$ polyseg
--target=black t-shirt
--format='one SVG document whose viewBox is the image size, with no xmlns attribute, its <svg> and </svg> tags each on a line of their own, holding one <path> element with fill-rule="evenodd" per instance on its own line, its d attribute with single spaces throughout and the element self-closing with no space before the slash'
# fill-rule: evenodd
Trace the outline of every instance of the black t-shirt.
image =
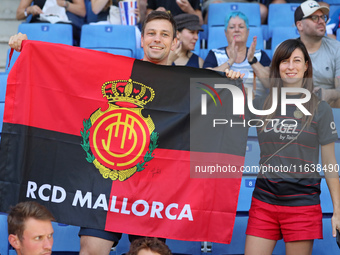
<svg viewBox="0 0 340 255">
<path fill-rule="evenodd" d="M 165 9 L 170 11 L 173 16 L 184 13 L 180 8 L 176 2 L 176 0 L 148 0 L 147 3 L 148 3 L 147 8 L 150 9 L 155 10 L 159 7 L 164 7 Z M 190 3 L 194 10 L 199 10 L 201 9 L 199 0 L 189 0 Z"/>
<path fill-rule="evenodd" d="M 264 202 L 272 204 L 290 206 L 303 206 L 319 204 L 320 184 L 321 179 L 319 174 L 322 170 L 319 166 L 319 145 L 325 145 L 336 141 L 338 137 L 333 118 L 333 114 L 331 108 L 327 102 L 321 101 L 310 126 L 305 128 L 298 138 L 277 154 L 264 165 L 263 170 L 258 176 L 253 194 L 254 197 Z M 287 105 L 287 111 L 286 116 L 275 116 L 265 129 L 262 133 L 260 128 L 258 128 L 258 137 L 261 153 L 260 165 L 281 147 L 295 137 L 302 128 L 301 119 L 294 117 L 294 113 L 297 109 L 295 105 Z M 257 109 L 262 109 L 265 97 L 254 99 L 254 107 Z M 296 120 L 297 126 L 287 126 L 294 123 L 290 120 Z M 285 121 L 286 126 L 281 125 Z"/>
</svg>

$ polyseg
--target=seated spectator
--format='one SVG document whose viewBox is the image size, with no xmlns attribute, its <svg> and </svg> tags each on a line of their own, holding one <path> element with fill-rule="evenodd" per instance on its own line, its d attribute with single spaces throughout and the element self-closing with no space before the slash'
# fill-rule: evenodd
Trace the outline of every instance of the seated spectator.
<svg viewBox="0 0 340 255">
<path fill-rule="evenodd" d="M 108 19 L 110 9 L 110 5 L 111 7 L 113 5 L 118 7 L 118 4 L 119 0 L 91 0 L 91 5 L 93 13 L 97 15 L 98 19 L 98 21 L 107 21 Z M 136 13 L 137 22 L 139 23 L 141 20 L 140 4 L 140 0 L 137 0 L 137 8 L 135 13 Z M 145 13 L 144 12 L 143 17 L 145 17 Z"/>
<path fill-rule="evenodd" d="M 181 14 L 174 17 L 177 27 L 177 42 L 176 49 L 170 52 L 169 59 L 169 65 L 176 65 L 189 66 L 199 68 L 203 67 L 204 60 L 194 53 L 192 52 L 195 48 L 198 38 L 198 32 L 203 30 L 199 24 L 199 19 L 196 15 L 190 14 Z"/>
<path fill-rule="evenodd" d="M 264 51 L 260 50 L 255 50 L 257 37 L 254 37 L 251 46 L 248 48 L 246 44 L 249 34 L 249 25 L 247 17 L 241 12 L 230 12 L 225 19 L 225 34 L 228 42 L 228 46 L 210 50 L 205 60 L 203 67 L 212 69 L 218 71 L 224 71 L 225 69 L 229 69 L 240 72 L 245 74 L 244 79 L 244 84 L 246 88 L 253 87 L 256 96 L 262 96 L 266 94 L 265 87 L 268 87 L 268 83 L 270 59 Z M 257 76 L 260 80 L 260 81 L 256 79 Z"/>
<path fill-rule="evenodd" d="M 96 20 L 101 23 L 109 23 L 110 7 L 111 6 L 113 5 L 118 7 L 118 4 L 119 0 L 91 0 L 91 6 L 93 13 L 97 15 L 98 19 Z M 137 48 L 140 48 L 141 40 L 141 33 L 139 29 L 137 24 L 135 29 L 136 35 L 136 44 Z M 135 11 L 137 23 L 141 22 L 140 5 L 140 0 L 137 0 L 137 8 Z M 143 15 L 143 20 L 145 16 L 145 12 Z"/>
<path fill-rule="evenodd" d="M 171 251 L 165 243 L 156 238 L 141 238 L 143 239 L 138 239 L 132 242 L 129 250 L 127 254 L 128 255 L 172 255 Z"/>
<path fill-rule="evenodd" d="M 327 36 L 331 38 L 336 39 L 336 33 L 338 28 L 340 28 L 340 8 L 336 10 L 330 18 L 326 26 L 326 28 Z"/>
<path fill-rule="evenodd" d="M 202 8 L 204 19 L 204 23 L 207 23 L 208 17 L 208 15 L 209 5 L 215 3 L 221 3 L 236 2 L 247 3 L 251 2 L 258 3 L 260 7 L 261 23 L 262 24 L 266 24 L 268 13 L 268 7 L 265 5 L 257 1 L 249 0 L 205 0 L 203 4 Z"/>
<path fill-rule="evenodd" d="M 296 27 L 299 32 L 301 41 L 304 43 L 311 58 L 313 70 L 313 80 L 315 88 L 315 92 L 320 95 L 321 99 L 326 101 L 333 107 L 340 108 L 340 42 L 325 36 L 326 26 L 328 20 L 329 8 L 321 5 L 314 1 L 306 1 L 299 6 L 295 11 L 294 15 Z"/>
<path fill-rule="evenodd" d="M 84 0 L 56 0 L 58 6 L 65 8 L 66 14 L 71 22 L 72 22 L 73 30 L 74 45 L 79 46 L 81 30 L 81 27 L 84 23 L 84 18 L 86 14 L 86 10 Z M 21 0 L 17 9 L 16 16 L 17 19 L 20 20 L 27 19 L 28 15 L 32 15 L 32 18 L 29 23 L 42 22 L 38 16 L 44 12 L 42 10 L 45 4 L 46 0 Z"/>
<path fill-rule="evenodd" d="M 16 251 L 18 255 L 41 254 L 52 254 L 53 236 L 53 228 L 51 222 L 55 219 L 52 215 L 44 206 L 32 201 L 19 203 L 10 210 L 7 220 L 8 222 L 8 241 Z"/>
<path fill-rule="evenodd" d="M 152 10 L 163 11 L 168 11 L 174 16 L 176 16 L 183 13 L 194 14 L 198 16 L 199 18 L 199 24 L 202 25 L 203 23 L 203 19 L 201 10 L 200 5 L 200 0 L 151 0 L 147 0 L 147 14 L 149 14 Z"/>
</svg>

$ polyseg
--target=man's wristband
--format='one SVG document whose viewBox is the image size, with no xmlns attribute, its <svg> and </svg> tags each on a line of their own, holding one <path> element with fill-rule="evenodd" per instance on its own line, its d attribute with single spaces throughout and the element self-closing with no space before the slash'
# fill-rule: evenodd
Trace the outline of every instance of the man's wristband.
<svg viewBox="0 0 340 255">
<path fill-rule="evenodd" d="M 254 58 L 250 61 L 248 61 L 249 65 L 252 65 L 258 62 L 257 58 L 254 56 Z"/>
<path fill-rule="evenodd" d="M 27 8 L 29 7 L 25 8 L 24 13 L 25 17 L 29 16 L 28 15 L 27 12 Z"/>
</svg>

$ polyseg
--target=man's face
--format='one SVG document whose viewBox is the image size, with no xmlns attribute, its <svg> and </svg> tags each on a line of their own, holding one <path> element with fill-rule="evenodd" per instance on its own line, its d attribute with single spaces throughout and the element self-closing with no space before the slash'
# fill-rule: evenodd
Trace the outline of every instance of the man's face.
<svg viewBox="0 0 340 255">
<path fill-rule="evenodd" d="M 11 244 L 16 250 L 18 255 L 49 255 L 52 253 L 53 237 L 53 230 L 51 222 L 48 220 L 37 220 L 29 217 L 25 224 L 25 228 L 23 234 L 22 241 L 15 235 L 10 235 L 9 240 Z"/>
<path fill-rule="evenodd" d="M 168 57 L 171 49 L 174 49 L 176 43 L 176 39 L 173 39 L 174 34 L 173 33 L 173 29 L 171 23 L 167 20 L 157 19 L 151 21 L 147 23 L 145 27 L 144 34 L 141 39 L 141 45 L 144 50 L 144 56 L 143 60 L 151 62 L 156 64 L 165 65 L 167 64 Z"/>
<path fill-rule="evenodd" d="M 322 37 L 325 35 L 326 27 L 326 23 L 323 18 L 320 18 L 315 22 L 311 19 L 309 17 L 298 22 L 300 24 L 297 24 L 298 28 L 299 28 L 299 32 L 307 36 L 312 37 Z M 323 12 L 320 10 L 318 10 L 311 15 L 310 16 L 314 15 L 321 16 L 323 15 Z"/>
</svg>

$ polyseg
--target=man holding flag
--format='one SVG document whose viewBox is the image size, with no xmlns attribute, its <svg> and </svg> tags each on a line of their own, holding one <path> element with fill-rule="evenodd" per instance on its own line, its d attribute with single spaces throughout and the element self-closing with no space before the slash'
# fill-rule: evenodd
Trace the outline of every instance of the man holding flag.
<svg viewBox="0 0 340 255">
<path fill-rule="evenodd" d="M 173 50 L 176 43 L 175 33 L 176 27 L 174 22 L 171 16 L 164 12 L 159 12 L 155 11 L 148 16 L 143 26 L 141 42 L 144 50 L 144 55 L 143 60 L 149 62 L 160 65 L 166 65 L 170 50 Z M 114 239 L 117 237 L 106 237 L 106 234 L 116 236 L 116 233 L 102 230 L 98 231 L 105 234 L 102 236 L 98 236 L 98 237 L 82 235 L 81 240 L 81 254 L 109 254 L 111 248 L 113 244 L 119 241 L 119 233 L 118 235 L 118 239 Z M 17 51 L 21 50 L 22 41 L 27 39 L 27 36 L 20 33 L 10 38 L 9 45 Z M 231 71 L 227 72 L 227 76 L 236 79 L 240 77 L 240 73 Z"/>
</svg>

